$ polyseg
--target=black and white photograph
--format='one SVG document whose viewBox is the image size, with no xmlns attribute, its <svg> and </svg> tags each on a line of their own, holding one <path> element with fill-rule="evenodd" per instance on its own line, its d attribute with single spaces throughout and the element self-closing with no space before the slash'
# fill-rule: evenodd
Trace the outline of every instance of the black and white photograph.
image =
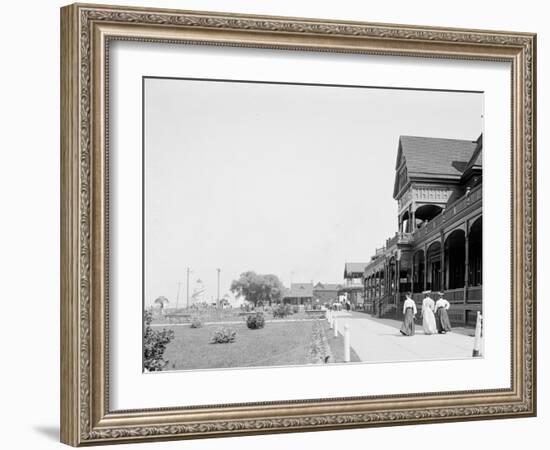
<svg viewBox="0 0 550 450">
<path fill-rule="evenodd" d="M 150 77 L 143 77 L 143 368 L 144 372 L 465 359 L 483 356 L 483 160 L 484 92 L 363 86 Z"/>
<path fill-rule="evenodd" d="M 550 208 L 545 195 L 550 189 L 547 119 L 550 115 L 550 35 L 546 2 L 466 1 L 448 6 L 434 0 L 381 2 L 281 0 L 136 0 L 75 3 L 57 0 L 3 2 L 2 46 L 2 175 L 1 268 L 5 318 L 2 322 L 2 449 L 11 450 L 113 447 L 144 450 L 362 450 L 366 448 L 515 450 L 545 442 L 550 426 L 549 352 L 539 350 L 550 342 L 550 304 L 544 279 L 550 267 Z"/>
</svg>

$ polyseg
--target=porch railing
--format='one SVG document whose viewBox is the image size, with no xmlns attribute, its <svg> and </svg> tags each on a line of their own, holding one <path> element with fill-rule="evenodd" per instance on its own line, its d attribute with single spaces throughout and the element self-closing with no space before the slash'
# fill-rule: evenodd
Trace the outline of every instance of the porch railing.
<svg viewBox="0 0 550 450">
<path fill-rule="evenodd" d="M 473 205 L 482 200 L 482 185 L 480 185 L 471 190 L 469 195 L 465 195 L 460 198 L 447 207 L 447 208 L 426 224 L 412 233 L 412 239 L 416 242 L 420 239 L 426 236 L 432 232 L 440 229 L 443 223 L 449 221 L 465 209 Z"/>
</svg>

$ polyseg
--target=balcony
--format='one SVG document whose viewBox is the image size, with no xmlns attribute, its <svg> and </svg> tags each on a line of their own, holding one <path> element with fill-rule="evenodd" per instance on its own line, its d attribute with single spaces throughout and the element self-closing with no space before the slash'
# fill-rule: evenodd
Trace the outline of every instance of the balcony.
<svg viewBox="0 0 550 450">
<path fill-rule="evenodd" d="M 386 244 L 386 248 L 389 248 L 395 245 L 400 244 L 409 244 L 413 242 L 413 233 L 400 232 L 396 232 L 396 234 L 392 237 L 387 239 Z"/>
<path fill-rule="evenodd" d="M 444 223 L 452 221 L 455 217 L 466 209 L 472 206 L 477 205 L 482 201 L 482 185 L 480 185 L 471 190 L 469 195 L 464 195 L 449 206 L 432 220 L 421 227 L 412 233 L 412 240 L 416 242 L 419 240 L 435 231 L 440 230 Z"/>
</svg>

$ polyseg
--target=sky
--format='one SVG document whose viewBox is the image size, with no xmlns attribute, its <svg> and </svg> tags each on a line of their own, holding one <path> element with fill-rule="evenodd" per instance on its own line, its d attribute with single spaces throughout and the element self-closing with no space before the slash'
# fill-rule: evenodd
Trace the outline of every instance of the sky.
<svg viewBox="0 0 550 450">
<path fill-rule="evenodd" d="M 228 294 L 231 282 L 247 270 L 276 274 L 287 287 L 290 282 L 343 282 L 344 262 L 368 262 L 375 250 L 397 231 L 397 203 L 392 197 L 398 140 L 400 135 L 410 135 L 475 140 L 483 130 L 483 93 L 474 93 L 347 87 L 311 86 L 147 78 L 144 82 L 144 243 L 145 305 L 149 305 L 159 296 L 168 297 L 171 307 L 184 305 L 186 298 L 186 269 L 190 268 L 190 294 L 202 282 L 206 302 L 217 298 L 217 269 L 220 268 L 220 296 Z"/>
</svg>

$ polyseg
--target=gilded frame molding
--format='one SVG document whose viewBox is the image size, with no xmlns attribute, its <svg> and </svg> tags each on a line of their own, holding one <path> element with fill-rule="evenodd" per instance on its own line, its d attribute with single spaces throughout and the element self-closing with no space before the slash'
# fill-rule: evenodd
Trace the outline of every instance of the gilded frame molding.
<svg viewBox="0 0 550 450">
<path fill-rule="evenodd" d="M 61 441 L 74 446 L 156 440 L 304 431 L 529 416 L 536 415 L 536 84 L 536 35 L 527 33 L 458 29 L 202 12 L 75 4 L 61 8 Z M 108 305 L 106 294 L 108 282 L 107 254 L 108 198 L 106 194 L 108 154 L 108 125 L 106 67 L 108 60 L 108 43 L 113 39 L 337 52 L 506 61 L 512 66 L 512 307 L 512 385 L 510 389 L 320 400 L 112 412 L 108 408 L 107 335 Z"/>
</svg>

